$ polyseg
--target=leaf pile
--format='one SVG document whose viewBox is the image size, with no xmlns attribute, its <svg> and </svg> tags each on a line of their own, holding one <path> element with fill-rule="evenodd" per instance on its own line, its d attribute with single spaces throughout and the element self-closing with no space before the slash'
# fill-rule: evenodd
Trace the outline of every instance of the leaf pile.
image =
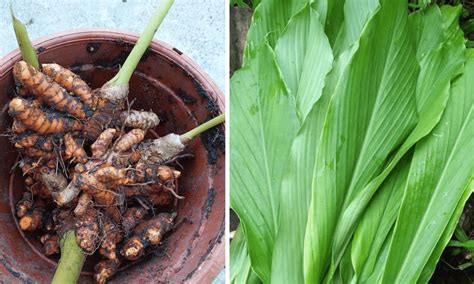
<svg viewBox="0 0 474 284">
<path fill-rule="evenodd" d="M 473 190 L 474 162 L 474 92 L 474 51 L 466 48 L 463 32 L 459 24 L 461 6 L 431 5 L 410 14 L 407 0 L 298 1 L 269 0 L 260 2 L 255 9 L 247 40 L 243 67 L 231 78 L 231 206 L 242 221 L 231 246 L 231 282 L 236 283 L 259 282 L 274 283 L 426 283 L 432 275 L 443 250 L 450 240 L 467 199 Z"/>
</svg>

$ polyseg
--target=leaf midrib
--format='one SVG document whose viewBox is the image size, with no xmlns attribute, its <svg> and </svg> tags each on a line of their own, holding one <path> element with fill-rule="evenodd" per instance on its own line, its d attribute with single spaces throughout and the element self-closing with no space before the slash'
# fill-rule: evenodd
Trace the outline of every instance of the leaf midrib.
<svg viewBox="0 0 474 284">
<path fill-rule="evenodd" d="M 269 168 L 267 154 L 267 148 L 264 130 L 263 118 L 262 117 L 263 109 L 261 104 L 261 100 L 260 96 L 261 94 L 259 91 L 259 97 L 258 95 L 257 101 L 258 107 L 260 110 L 258 113 L 261 132 L 261 142 L 263 146 L 264 163 L 265 165 L 266 179 L 270 200 L 270 204 L 274 229 L 273 233 L 274 233 L 273 239 L 275 237 L 277 229 L 277 219 L 276 210 L 274 202 L 273 188 L 271 184 L 271 180 L 269 174 Z"/>
</svg>

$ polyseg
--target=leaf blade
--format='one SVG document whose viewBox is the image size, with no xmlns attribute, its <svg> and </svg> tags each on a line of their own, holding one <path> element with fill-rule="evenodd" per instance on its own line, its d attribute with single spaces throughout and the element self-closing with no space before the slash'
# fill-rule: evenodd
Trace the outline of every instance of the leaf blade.
<svg viewBox="0 0 474 284">
<path fill-rule="evenodd" d="M 474 53 L 470 52 L 470 58 L 467 63 L 464 75 L 454 83 L 448 105 L 442 119 L 431 135 L 417 145 L 413 162 L 416 166 L 411 170 L 408 187 L 403 200 L 396 226 L 383 279 L 387 281 L 395 280 L 410 281 L 416 280 L 422 272 L 423 267 L 431 255 L 456 209 L 459 201 L 462 197 L 465 188 L 472 178 L 472 173 L 474 169 L 474 159 L 467 156 L 468 149 L 474 145 L 474 140 L 469 136 L 474 136 L 474 114 L 473 107 L 474 97 L 467 91 L 473 89 L 467 78 L 474 74 Z M 444 193 L 443 188 L 450 188 L 450 194 Z M 430 160 L 425 158 L 430 154 Z"/>
<path fill-rule="evenodd" d="M 272 253 L 277 227 L 277 217 L 281 179 L 283 175 L 285 161 L 292 141 L 299 126 L 295 112 L 294 101 L 287 92 L 274 58 L 273 50 L 267 45 L 263 45 L 250 59 L 247 66 L 235 73 L 231 80 L 231 92 L 230 101 L 233 112 L 231 119 L 231 135 L 230 144 L 232 149 L 231 154 L 231 207 L 235 210 L 244 226 L 248 249 L 253 269 L 264 282 L 269 281 L 270 277 Z"/>
<path fill-rule="evenodd" d="M 313 194 L 305 239 L 305 244 L 313 250 L 305 255 L 306 282 L 320 282 L 329 268 L 333 235 L 349 184 L 361 184 L 371 178 L 382 166 L 385 159 L 403 139 L 414 126 L 416 112 L 414 88 L 416 80 L 417 68 L 414 62 L 414 54 L 410 50 L 410 43 L 404 32 L 407 28 L 395 29 L 406 20 L 404 5 L 399 1 L 392 2 L 384 1 L 380 10 L 371 19 L 363 31 L 359 42 L 360 46 L 343 78 L 337 88 L 330 105 L 319 148 L 313 183 Z M 356 166 L 364 161 L 370 161 L 366 167 L 361 167 L 357 170 Z M 331 269 L 326 280 L 330 281 L 334 273 L 335 265 Z M 394 77 L 403 84 L 392 85 Z M 394 38 L 401 39 L 393 48 Z M 370 144 L 371 139 L 378 142 Z"/>
<path fill-rule="evenodd" d="M 287 24 L 290 18 L 304 7 L 305 7 L 309 0 L 268 0 L 266 1 L 261 1 L 253 13 L 251 24 L 247 34 L 247 39 L 244 54 L 243 66 L 245 66 L 248 57 L 265 42 L 267 42 L 271 48 L 274 48 L 277 40 L 280 36 Z"/>
<path fill-rule="evenodd" d="M 365 185 L 353 187 L 354 191 L 350 194 L 346 202 L 344 211 L 339 221 L 336 236 L 333 259 L 335 263 L 340 258 L 345 247 L 349 240 L 354 224 L 377 189 L 409 149 L 424 137 L 430 133 L 440 120 L 448 100 L 450 81 L 462 72 L 463 56 L 464 48 L 462 36 L 459 32 L 456 15 L 460 12 L 454 9 L 441 14 L 446 25 L 445 32 L 445 40 L 440 47 L 430 45 L 422 46 L 426 48 L 430 47 L 434 49 L 430 52 L 426 51 L 420 53 L 427 55 L 421 57 L 419 52 L 417 56 L 420 63 L 421 67 L 416 88 L 416 101 L 418 112 L 418 123 L 409 136 L 402 144 L 388 164 L 378 176 Z"/>
<path fill-rule="evenodd" d="M 285 30 L 277 42 L 275 49 L 276 58 L 288 87 L 291 92 L 295 96 L 297 111 L 299 113 L 300 121 L 304 121 L 309 112 L 322 95 L 325 79 L 332 67 L 333 57 L 331 47 L 328 39 L 320 22 L 319 13 L 308 5 L 298 13 L 291 18 Z"/>
<path fill-rule="evenodd" d="M 332 66 L 332 51 L 319 20 L 319 15 L 309 5 L 291 19 L 284 33 L 277 43 L 276 48 L 277 61 L 281 67 L 283 76 L 288 85 L 290 90 L 296 90 L 296 97 L 297 105 L 305 106 L 302 119 L 303 124 L 291 147 L 286 173 L 283 179 L 280 202 L 279 229 L 276 238 L 272 263 L 272 283 L 301 283 L 304 279 L 302 266 L 303 258 L 303 243 L 307 212 L 310 196 L 311 176 L 312 172 L 307 170 L 313 168 L 317 142 L 324 119 L 324 115 L 328 102 L 327 96 L 320 99 L 322 95 L 326 77 Z M 322 66 L 316 73 L 313 66 Z M 305 101 L 311 96 L 311 104 Z"/>
<path fill-rule="evenodd" d="M 240 225 L 237 229 L 234 237 L 230 245 L 230 283 L 237 284 L 258 283 L 260 282 L 258 278 L 254 273 L 251 268 L 251 264 L 246 245 L 245 235 L 243 231 L 243 227 Z"/>
<path fill-rule="evenodd" d="M 402 160 L 384 182 L 371 201 L 358 225 L 353 237 L 351 251 L 352 262 L 354 266 L 357 280 L 362 282 L 366 281 L 372 273 L 377 263 L 378 256 L 384 244 L 387 240 L 390 232 L 394 225 L 403 194 L 403 190 L 407 181 L 411 157 L 411 155 Z"/>
</svg>

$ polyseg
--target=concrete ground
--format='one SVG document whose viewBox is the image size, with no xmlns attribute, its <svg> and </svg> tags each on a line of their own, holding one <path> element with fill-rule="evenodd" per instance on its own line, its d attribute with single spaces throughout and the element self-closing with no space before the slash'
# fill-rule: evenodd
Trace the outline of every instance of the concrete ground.
<svg viewBox="0 0 474 284">
<path fill-rule="evenodd" d="M 75 0 L 65 1 L 43 0 L 12 0 L 10 1 L 0 1 L 0 58 L 15 49 L 17 45 L 11 23 L 9 7 L 11 2 L 17 17 L 26 24 L 30 38 L 34 39 L 57 32 L 78 28 L 98 27 L 105 28 L 117 28 L 139 33 L 143 30 L 149 18 L 160 0 Z M 175 0 L 174 4 L 155 37 L 174 46 L 195 60 L 215 81 L 223 92 L 225 88 L 225 81 L 227 76 L 225 68 L 227 60 L 225 50 L 225 0 Z M 222 271 L 213 283 L 225 283 L 224 271 Z"/>
</svg>

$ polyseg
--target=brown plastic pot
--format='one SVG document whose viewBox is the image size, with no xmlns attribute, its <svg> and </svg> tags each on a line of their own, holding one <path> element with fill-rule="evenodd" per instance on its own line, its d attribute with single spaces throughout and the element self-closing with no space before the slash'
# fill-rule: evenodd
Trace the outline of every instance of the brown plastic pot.
<svg viewBox="0 0 474 284">
<path fill-rule="evenodd" d="M 225 178 L 224 127 L 220 126 L 193 140 L 185 151 L 193 154 L 194 158 L 182 161 L 184 170 L 179 182 L 179 194 L 186 197 L 177 204 L 178 217 L 175 230 L 154 253 L 122 270 L 112 279 L 111 283 L 150 283 L 169 282 L 210 283 L 224 266 Z M 183 133 L 210 118 L 224 112 L 224 102 L 222 94 L 212 80 L 192 60 L 177 49 L 161 42 L 154 41 L 142 59 L 130 82 L 130 100 L 136 98 L 134 109 L 152 110 L 159 115 L 162 122 L 155 130 L 159 136 L 170 132 Z M 17 158 L 17 152 L 5 136 L 0 136 L 1 148 L 0 183 L 3 189 L 0 194 L 0 282 L 11 283 L 49 283 L 53 274 L 56 262 L 43 256 L 41 245 L 34 234 L 25 234 L 17 228 L 13 207 L 24 189 L 23 179 L 19 170 L 11 171 Z M 99 87 L 115 74 L 138 38 L 136 34 L 113 30 L 88 29 L 66 32 L 42 38 L 34 42 L 41 62 L 56 62 L 71 69 L 79 74 L 94 88 Z M 6 133 L 12 122 L 6 111 L 7 102 L 14 96 L 14 81 L 12 75 L 12 65 L 21 58 L 19 51 L 15 50 L 0 60 L 0 105 L 5 106 L 1 114 L 0 133 Z M 91 282 L 92 262 L 85 265 L 80 282 L 85 283 Z"/>
</svg>

